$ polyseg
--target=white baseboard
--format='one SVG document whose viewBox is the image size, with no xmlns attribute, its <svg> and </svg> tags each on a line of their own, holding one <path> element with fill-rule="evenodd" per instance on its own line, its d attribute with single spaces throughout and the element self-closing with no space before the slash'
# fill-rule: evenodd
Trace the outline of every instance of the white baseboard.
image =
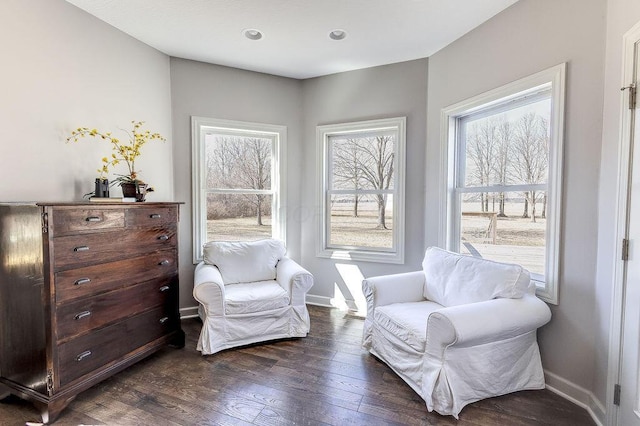
<svg viewBox="0 0 640 426">
<path fill-rule="evenodd" d="M 603 426 L 606 422 L 606 410 L 602 403 L 598 400 L 592 392 L 577 385 L 555 374 L 545 370 L 544 373 L 545 374 L 546 388 L 564 398 L 574 403 L 583 408 L 587 411 L 598 426 Z"/>
<path fill-rule="evenodd" d="M 180 319 L 197 318 L 198 316 L 198 306 L 193 306 L 195 307 L 180 308 Z"/>
<path fill-rule="evenodd" d="M 358 306 L 356 305 L 355 301 L 351 300 L 346 300 L 342 298 L 331 298 L 323 296 L 310 295 L 306 295 L 306 300 L 305 300 L 307 304 L 331 308 L 336 308 L 354 315 L 363 317 L 366 316 L 366 311 L 362 312 L 358 310 Z"/>
<path fill-rule="evenodd" d="M 315 305 L 324 307 L 328 307 L 332 308 L 336 306 L 332 303 L 333 299 L 329 297 L 312 295 L 307 294 L 306 296 L 306 300 L 305 300 L 307 304 Z"/>
</svg>

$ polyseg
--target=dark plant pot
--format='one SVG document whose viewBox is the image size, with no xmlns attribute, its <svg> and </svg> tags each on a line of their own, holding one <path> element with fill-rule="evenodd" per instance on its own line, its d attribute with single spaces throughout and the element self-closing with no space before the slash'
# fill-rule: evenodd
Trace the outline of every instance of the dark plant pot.
<svg viewBox="0 0 640 426">
<path fill-rule="evenodd" d="M 124 197 L 135 197 L 137 202 L 141 202 L 145 201 L 147 190 L 147 184 L 135 183 L 121 183 L 122 192 Z"/>
</svg>

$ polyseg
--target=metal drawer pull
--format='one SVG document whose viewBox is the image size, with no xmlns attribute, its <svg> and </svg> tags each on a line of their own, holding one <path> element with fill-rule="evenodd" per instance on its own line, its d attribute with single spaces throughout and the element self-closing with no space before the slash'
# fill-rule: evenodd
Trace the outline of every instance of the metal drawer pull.
<svg viewBox="0 0 640 426">
<path fill-rule="evenodd" d="M 89 249 L 89 247 L 87 246 L 76 246 L 78 247 L 74 247 L 73 251 L 75 252 L 88 251 Z"/>
<path fill-rule="evenodd" d="M 97 222 L 101 221 L 101 218 L 96 216 L 89 216 L 91 217 L 87 217 L 86 220 L 88 222 Z"/>
<path fill-rule="evenodd" d="M 153 219 L 161 218 L 161 215 L 156 213 L 157 214 L 150 214 L 149 217 Z"/>
<path fill-rule="evenodd" d="M 74 282 L 74 285 L 80 285 L 87 284 L 91 282 L 91 279 L 89 278 L 80 278 Z"/>
<path fill-rule="evenodd" d="M 163 266 L 168 265 L 169 263 L 169 261 L 165 259 L 158 263 L 158 265 Z"/>
<path fill-rule="evenodd" d="M 85 351 L 76 356 L 76 361 L 79 362 L 83 360 L 85 358 L 89 357 L 92 353 L 90 350 L 86 350 L 88 351 Z"/>
<path fill-rule="evenodd" d="M 165 292 L 169 290 L 171 288 L 168 286 L 163 286 L 159 288 L 160 293 L 161 292 Z"/>
<path fill-rule="evenodd" d="M 84 311 L 75 315 L 75 320 L 79 320 L 83 318 L 87 317 L 91 315 L 91 312 L 89 311 Z"/>
<path fill-rule="evenodd" d="M 156 239 L 163 241 L 165 241 L 169 239 L 170 238 L 166 235 L 161 235 Z"/>
<path fill-rule="evenodd" d="M 158 321 L 162 324 L 166 323 L 169 319 L 169 317 L 164 317 L 162 318 Z"/>
</svg>

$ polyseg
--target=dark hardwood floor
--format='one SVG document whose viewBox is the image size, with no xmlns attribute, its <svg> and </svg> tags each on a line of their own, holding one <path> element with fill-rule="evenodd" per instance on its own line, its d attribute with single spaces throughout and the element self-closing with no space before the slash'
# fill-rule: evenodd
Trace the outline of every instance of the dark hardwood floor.
<svg viewBox="0 0 640 426">
<path fill-rule="evenodd" d="M 458 422 L 452 417 L 428 413 L 423 401 L 384 364 L 360 348 L 360 342 L 363 320 L 332 309 L 309 306 L 312 327 L 308 337 L 229 350 L 204 358 L 194 349 L 201 325 L 197 319 L 183 320 L 183 328 L 187 336 L 187 346 L 180 350 L 167 348 L 79 395 L 62 413 L 55 425 L 293 425 L 389 425 L 393 424 L 478 426 L 483 425 L 595 425 L 586 411 L 547 390 L 521 392 L 477 402 L 464 408 Z M 0 425 L 37 424 L 40 419 L 36 410 L 28 403 L 11 396 L 0 403 Z"/>
</svg>

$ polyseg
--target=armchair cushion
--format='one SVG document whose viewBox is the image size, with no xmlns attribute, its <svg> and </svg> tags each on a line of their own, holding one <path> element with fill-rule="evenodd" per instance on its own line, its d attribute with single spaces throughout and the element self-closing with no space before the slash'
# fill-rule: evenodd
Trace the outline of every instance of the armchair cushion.
<svg viewBox="0 0 640 426">
<path fill-rule="evenodd" d="M 531 292 L 532 288 L 529 272 L 520 266 L 513 264 L 507 264 L 463 255 L 432 247 L 427 250 L 422 264 L 426 282 L 424 289 L 424 295 L 427 299 L 438 303 L 446 307 L 485 301 L 497 298 L 521 298 L 525 294 Z"/>
<path fill-rule="evenodd" d="M 242 314 L 267 311 L 286 307 L 289 303 L 289 294 L 275 281 L 259 281 L 261 282 L 243 283 L 238 283 L 225 286 L 225 314 L 230 315 Z"/>
<path fill-rule="evenodd" d="M 286 249 L 283 242 L 273 239 L 265 239 L 251 242 L 209 242 L 204 245 L 203 250 L 205 263 L 216 266 L 220 271 L 224 284 L 245 283 L 272 280 L 276 279 L 276 266 L 279 260 L 285 255 Z"/>
</svg>

